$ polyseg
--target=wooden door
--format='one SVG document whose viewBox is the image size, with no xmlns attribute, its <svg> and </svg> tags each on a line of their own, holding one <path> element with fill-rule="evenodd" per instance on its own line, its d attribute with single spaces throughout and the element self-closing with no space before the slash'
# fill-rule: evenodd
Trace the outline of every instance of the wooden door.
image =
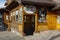
<svg viewBox="0 0 60 40">
<path fill-rule="evenodd" d="M 33 15 L 25 15 L 24 18 L 24 33 L 27 35 L 32 35 L 35 30 L 35 16 Z"/>
</svg>

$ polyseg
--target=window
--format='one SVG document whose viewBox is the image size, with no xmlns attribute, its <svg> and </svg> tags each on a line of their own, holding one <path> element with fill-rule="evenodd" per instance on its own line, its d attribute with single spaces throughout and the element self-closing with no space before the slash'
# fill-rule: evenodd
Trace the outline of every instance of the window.
<svg viewBox="0 0 60 40">
<path fill-rule="evenodd" d="M 12 13 L 10 13 L 10 21 L 12 21 Z"/>
<path fill-rule="evenodd" d="M 6 20 L 8 20 L 8 14 L 6 17 Z"/>
<path fill-rule="evenodd" d="M 18 21 L 18 9 L 16 12 L 16 21 Z"/>
<path fill-rule="evenodd" d="M 12 16 L 12 12 L 10 15 Z"/>
<path fill-rule="evenodd" d="M 12 15 L 12 21 L 15 21 L 15 12 L 13 12 Z"/>
<path fill-rule="evenodd" d="M 19 18 L 19 22 L 22 23 L 22 6 L 19 11 L 19 15 L 20 13 Z"/>
<path fill-rule="evenodd" d="M 13 11 L 12 16 L 15 16 L 15 12 L 14 13 Z"/>
<path fill-rule="evenodd" d="M 57 16 L 57 23 L 60 23 L 60 16 Z"/>
<path fill-rule="evenodd" d="M 2 18 L 2 14 L 0 12 L 0 18 Z"/>
<path fill-rule="evenodd" d="M 46 9 L 44 8 L 40 8 L 38 14 L 38 22 L 43 22 L 41 23 L 46 22 Z"/>
</svg>

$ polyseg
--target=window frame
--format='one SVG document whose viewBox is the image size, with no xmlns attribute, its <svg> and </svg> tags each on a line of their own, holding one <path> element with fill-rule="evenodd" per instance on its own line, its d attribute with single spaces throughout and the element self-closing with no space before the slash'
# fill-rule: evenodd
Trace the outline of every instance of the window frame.
<svg viewBox="0 0 60 40">
<path fill-rule="evenodd" d="M 19 17 L 18 18 L 19 10 L 16 10 L 15 13 L 15 20 L 18 21 Z"/>
<path fill-rule="evenodd" d="M 47 12 L 46 8 L 39 8 L 38 13 L 38 22 L 41 23 L 45 23 L 46 21 L 46 16 Z"/>
<path fill-rule="evenodd" d="M 19 23 L 22 24 L 23 20 L 23 13 L 22 15 L 23 11 L 22 7 L 20 7 L 19 12 Z"/>
</svg>

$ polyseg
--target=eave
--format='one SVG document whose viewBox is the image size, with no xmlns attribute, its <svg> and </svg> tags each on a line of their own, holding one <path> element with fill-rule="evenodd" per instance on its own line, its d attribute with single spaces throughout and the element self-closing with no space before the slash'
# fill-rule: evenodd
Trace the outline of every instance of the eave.
<svg viewBox="0 0 60 40">
<path fill-rule="evenodd" d="M 29 1 L 31 0 L 27 1 L 29 0 L 15 0 L 17 1 L 13 1 L 5 8 L 10 11 L 18 6 L 20 5 L 18 4 L 23 4 L 24 5 L 28 4 L 35 5 L 43 5 L 49 7 L 55 7 L 57 5 L 53 2 L 41 2 L 37 0 L 35 1 L 36 0 L 31 1 L 33 0 Z M 36 1 L 37 1 L 37 2 L 36 3 Z"/>
<path fill-rule="evenodd" d="M 9 11 L 7 9 L 3 8 L 2 9 L 1 7 L 0 12 L 3 13 L 5 12 L 9 14 Z"/>
<path fill-rule="evenodd" d="M 51 6 L 55 6 L 55 2 L 44 1 L 36 0 L 21 0 L 21 3 L 24 4 L 28 4 L 39 5 Z"/>
<path fill-rule="evenodd" d="M 10 11 L 15 8 L 19 5 L 19 3 L 15 1 L 13 1 L 5 8 Z"/>
<path fill-rule="evenodd" d="M 51 10 L 56 11 L 60 10 L 60 5 L 58 5 Z"/>
</svg>

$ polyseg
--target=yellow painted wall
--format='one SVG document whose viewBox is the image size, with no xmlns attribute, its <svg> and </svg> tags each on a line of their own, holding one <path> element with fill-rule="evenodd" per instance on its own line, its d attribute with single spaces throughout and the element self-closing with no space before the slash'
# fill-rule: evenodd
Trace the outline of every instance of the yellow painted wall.
<svg viewBox="0 0 60 40">
<path fill-rule="evenodd" d="M 23 31 L 23 27 L 20 23 L 18 26 L 18 29 L 21 33 Z"/>
<path fill-rule="evenodd" d="M 56 23 L 56 30 L 60 30 L 60 22 L 59 22 L 60 20 L 57 20 L 58 22 Z M 60 16 L 60 11 L 57 11 L 57 16 Z M 58 19 L 58 18 L 57 18 Z M 59 23 L 58 22 L 59 22 Z"/>
<path fill-rule="evenodd" d="M 48 12 L 47 17 L 48 28 L 49 30 L 53 30 L 56 29 L 56 24 L 57 20 L 56 22 L 57 18 L 56 20 L 57 17 L 55 12 Z"/>
<path fill-rule="evenodd" d="M 60 30 L 60 24 L 57 23 L 56 26 L 56 30 Z"/>
<path fill-rule="evenodd" d="M 47 23 L 38 23 L 38 32 L 41 31 L 48 30 L 48 28 Z"/>
<path fill-rule="evenodd" d="M 56 14 L 55 12 L 47 11 L 46 22 L 47 23 L 38 23 L 38 27 L 37 25 L 38 29 L 38 31 L 45 30 L 52 30 L 56 29 L 56 17 L 57 19 Z"/>
</svg>

